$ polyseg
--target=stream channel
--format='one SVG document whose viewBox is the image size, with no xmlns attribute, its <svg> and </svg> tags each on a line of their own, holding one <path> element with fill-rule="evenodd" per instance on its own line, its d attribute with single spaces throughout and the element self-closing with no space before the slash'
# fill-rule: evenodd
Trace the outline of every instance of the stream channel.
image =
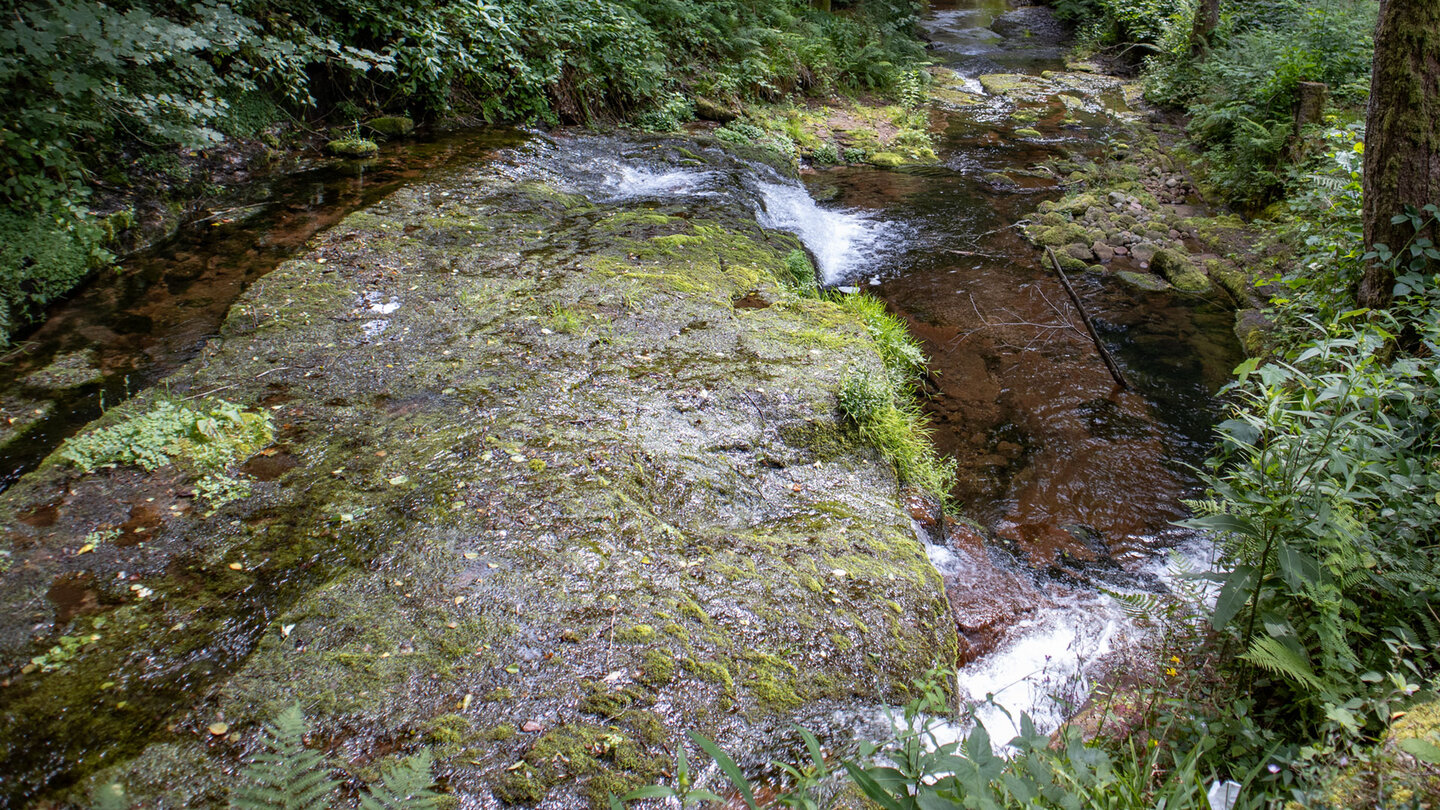
<svg viewBox="0 0 1440 810">
<path fill-rule="evenodd" d="M 1062 188 L 1032 168 L 1049 158 L 1101 152 L 1118 127 L 1110 109 L 1089 103 L 1071 112 L 1047 99 L 1038 120 L 1013 118 L 1017 101 L 995 95 L 978 104 L 934 111 L 936 164 L 885 169 L 857 166 L 809 171 L 799 183 L 760 165 L 733 176 L 644 162 L 644 138 L 471 132 L 387 149 L 379 162 L 330 166 L 291 176 L 257 192 L 257 202 L 190 227 L 59 305 L 0 367 L 1 403 L 11 424 L 0 453 L 0 483 L 8 487 L 107 406 L 155 383 L 198 354 L 240 292 L 322 229 L 410 182 L 503 155 L 516 169 L 556 176 L 593 200 L 666 203 L 737 193 L 749 198 L 762 225 L 798 234 L 830 287 L 874 293 L 905 319 L 932 359 L 926 401 L 939 449 L 960 464 L 954 498 L 970 522 L 917 525 L 941 574 L 964 639 L 961 692 L 1031 714 L 1041 728 L 1056 728 L 1137 631 L 1105 591 L 1162 588 L 1171 551 L 1203 555 L 1204 544 L 1173 525 L 1200 487 L 1192 469 L 1204 457 L 1219 405 L 1214 395 L 1239 359 L 1230 310 L 1198 297 L 1132 289 L 1108 274 L 1071 273 L 1079 294 L 1133 387 L 1115 387 L 1055 276 L 1013 225 Z M 934 59 L 980 96 L 979 75 L 1064 70 L 1065 50 L 1049 12 L 995 0 L 935 0 L 925 22 Z M 39 371 L 58 360 L 78 371 L 58 384 Z M 994 736 L 1007 740 L 1005 716 L 981 711 Z"/>
</svg>

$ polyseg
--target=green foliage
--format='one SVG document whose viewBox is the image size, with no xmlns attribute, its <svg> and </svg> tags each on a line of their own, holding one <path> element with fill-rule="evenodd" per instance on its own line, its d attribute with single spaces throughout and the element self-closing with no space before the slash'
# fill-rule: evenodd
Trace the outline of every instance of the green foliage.
<svg viewBox="0 0 1440 810">
<path fill-rule="evenodd" d="M 324 810 L 334 806 L 341 783 L 321 753 L 306 747 L 304 739 L 309 726 L 300 707 L 294 705 L 284 711 L 265 727 L 261 741 L 265 750 L 257 754 L 241 773 L 242 784 L 233 791 L 230 806 L 236 810 Z M 394 764 L 360 796 L 360 810 L 428 810 L 438 807 L 441 797 L 434 790 L 433 757 L 427 749 Z"/>
<path fill-rule="evenodd" d="M 812 296 L 816 293 L 818 286 L 816 269 L 804 251 L 797 249 L 787 255 L 785 263 L 788 276 L 786 282 L 805 295 Z"/>
<path fill-rule="evenodd" d="M 857 757 L 840 759 L 838 768 L 832 767 L 814 734 L 797 727 L 808 759 L 794 764 L 774 761 L 771 766 L 786 777 L 766 806 L 819 810 L 825 789 L 841 779 L 849 782 L 873 805 L 888 810 L 926 810 L 930 808 L 959 807 L 992 810 L 1027 808 L 1137 810 L 1163 807 L 1172 810 L 1205 810 L 1208 806 L 1197 765 L 1201 748 L 1173 763 L 1155 749 L 1133 744 L 1115 753 L 1081 739 L 1079 729 L 1066 728 L 1056 738 L 1038 732 L 1028 716 L 1020 716 L 1020 734 L 1008 742 L 1014 754 L 1008 758 L 995 754 L 987 729 L 971 716 L 972 728 L 963 740 L 940 743 L 937 726 L 950 711 L 947 692 L 936 683 L 954 673 L 936 673 L 931 680 L 916 685 L 920 696 L 907 704 L 889 739 L 862 743 Z M 749 809 L 759 808 L 753 786 L 731 757 L 711 741 L 691 731 L 690 738 L 713 759 Z M 683 807 L 700 800 L 717 801 L 718 796 L 689 789 L 688 770 L 682 764 L 676 788 L 657 784 L 611 800 L 612 809 L 634 799 L 677 798 Z M 1236 806 L 1248 810 L 1261 804 L 1248 799 Z"/>
<path fill-rule="evenodd" d="M 941 457 L 933 446 L 928 418 L 915 400 L 914 379 L 926 371 L 927 358 L 910 335 L 903 321 L 887 312 L 883 301 L 868 295 L 839 295 L 835 300 L 861 318 L 880 355 L 884 368 L 881 374 L 851 371 L 842 378 L 837 397 L 841 412 L 856 428 L 862 439 L 879 450 L 894 464 L 901 479 L 943 500 L 953 486 L 956 469 L 954 460 Z"/>
<path fill-rule="evenodd" d="M 333 793 L 339 785 L 321 753 L 307 748 L 303 740 L 308 728 L 301 708 L 297 704 L 284 711 L 265 727 L 263 738 L 264 751 L 258 753 L 242 773 L 243 784 L 234 791 L 230 806 L 236 810 L 325 810 L 333 805 Z"/>
<path fill-rule="evenodd" d="M 361 797 L 360 806 L 362 810 L 419 810 L 437 807 L 439 795 L 432 790 L 434 779 L 432 772 L 433 756 L 426 750 L 406 758 L 386 771 L 380 780 L 369 786 L 367 794 Z"/>
<path fill-rule="evenodd" d="M 59 451 L 59 457 L 90 473 L 104 467 L 131 465 L 150 471 L 172 463 L 179 463 L 197 477 L 196 492 L 214 508 L 250 495 L 250 480 L 227 473 L 230 467 L 253 454 L 273 441 L 273 424 L 267 414 L 246 412 L 238 405 L 220 399 L 197 404 L 161 399 L 152 409 L 109 426 L 93 430 L 67 440 Z"/>
<path fill-rule="evenodd" d="M 52 213 L 22 213 L 17 209 L 0 208 L 0 344 L 7 342 L 11 332 L 39 313 L 46 304 L 67 292 L 101 262 L 110 258 L 100 247 L 102 230 L 87 217 L 68 210 L 59 210 Z"/>
<path fill-rule="evenodd" d="M 204 474 L 218 472 L 269 444 L 273 437 L 273 426 L 267 415 L 245 411 L 237 404 L 219 399 L 196 405 L 172 400 L 160 400 L 151 410 L 130 417 L 114 425 L 94 430 L 68 440 L 60 451 L 60 457 L 73 463 L 88 473 L 105 466 L 132 465 L 151 471 L 181 458 L 197 472 Z"/>
<path fill-rule="evenodd" d="M 1189 135 L 1202 148 L 1211 179 L 1231 202 L 1257 208 L 1271 201 L 1284 189 L 1284 150 L 1293 135 L 1293 114 L 1301 82 L 1324 82 L 1338 101 L 1352 104 L 1367 97 L 1377 5 L 1373 0 L 1325 0 L 1319 3 L 1296 0 L 1269 0 L 1263 3 L 1226 4 L 1221 26 L 1211 39 L 1213 47 L 1207 58 L 1198 62 L 1189 57 L 1189 18 L 1177 18 L 1160 53 L 1150 59 L 1146 93 L 1155 101 L 1189 108 L 1192 118 Z"/>
</svg>

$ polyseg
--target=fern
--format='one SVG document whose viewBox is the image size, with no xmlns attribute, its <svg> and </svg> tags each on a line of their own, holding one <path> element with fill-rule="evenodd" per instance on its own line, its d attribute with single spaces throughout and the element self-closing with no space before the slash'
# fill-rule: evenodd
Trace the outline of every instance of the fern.
<svg viewBox="0 0 1440 810">
<path fill-rule="evenodd" d="M 1327 692 L 1326 685 L 1315 673 L 1310 663 L 1305 656 L 1287 646 L 1280 640 L 1272 636 L 1259 636 L 1253 642 L 1250 648 L 1241 658 L 1273 674 L 1293 681 L 1304 687 L 1317 692 Z"/>
<path fill-rule="evenodd" d="M 267 750 L 242 771 L 246 784 L 236 790 L 231 800 L 233 810 L 326 810 L 332 806 L 334 790 L 340 783 L 331 777 L 331 772 L 320 753 L 306 748 L 303 740 L 308 728 L 302 710 L 296 705 L 284 711 L 265 729 L 264 744 Z"/>
<path fill-rule="evenodd" d="M 405 759 L 386 771 L 381 780 L 371 785 L 368 794 L 362 797 L 360 804 L 362 810 L 418 810 L 436 807 L 437 794 L 430 789 L 433 785 L 432 765 L 433 759 L 430 751 L 426 750 Z"/>
</svg>

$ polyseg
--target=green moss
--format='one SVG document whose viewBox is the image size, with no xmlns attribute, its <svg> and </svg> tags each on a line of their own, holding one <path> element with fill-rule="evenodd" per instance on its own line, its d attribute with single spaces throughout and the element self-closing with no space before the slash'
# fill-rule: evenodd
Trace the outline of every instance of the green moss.
<svg viewBox="0 0 1440 810">
<path fill-rule="evenodd" d="M 882 168 L 894 168 L 903 165 L 907 162 L 904 156 L 894 152 L 883 151 L 874 153 L 869 156 L 868 161 L 871 165 Z"/>
<path fill-rule="evenodd" d="M 727 666 L 717 661 L 701 661 L 691 658 L 686 658 L 683 662 L 684 667 L 701 680 L 721 686 L 725 693 L 733 695 L 735 691 L 735 686 L 733 678 Z"/>
<path fill-rule="evenodd" d="M 464 741 L 471 729 L 470 721 L 461 715 L 451 714 L 445 714 L 433 718 L 425 724 L 424 729 L 425 738 L 431 743 L 440 744 L 459 743 Z"/>
<path fill-rule="evenodd" d="M 1163 249 L 1156 252 L 1151 261 L 1152 268 L 1178 289 L 1188 292 L 1203 292 L 1210 289 L 1209 280 L 1204 273 L 1197 269 L 1187 256 L 1178 251 L 1167 249 Z"/>
<path fill-rule="evenodd" d="M 657 686 L 668 684 L 673 678 L 676 664 L 673 656 L 663 650 L 648 650 L 643 657 L 641 680 L 648 685 Z"/>
<path fill-rule="evenodd" d="M 332 155 L 351 158 L 368 158 L 377 155 L 380 147 L 372 140 L 356 137 L 352 137 L 329 141 L 325 147 L 326 152 Z"/>
<path fill-rule="evenodd" d="M 1021 128 L 1014 130 L 1014 137 L 1036 139 L 1043 137 L 1043 134 L 1037 130 L 1032 128 Z"/>
<path fill-rule="evenodd" d="M 383 116 L 372 119 L 365 124 L 368 128 L 378 134 L 387 138 L 399 138 L 408 136 L 415 130 L 415 124 L 412 119 L 402 116 Z"/>
<path fill-rule="evenodd" d="M 656 636 L 656 630 L 649 624 L 639 624 L 617 631 L 614 637 L 617 642 L 628 643 L 650 643 Z"/>
<path fill-rule="evenodd" d="M 507 723 L 494 726 L 481 732 L 477 736 L 478 739 L 496 742 L 502 742 L 510 740 L 516 737 L 517 733 L 516 727 L 512 724 Z"/>
<path fill-rule="evenodd" d="M 593 681 L 587 681 L 582 684 L 588 693 L 579 703 L 577 707 L 582 712 L 600 716 L 608 719 L 617 717 L 633 705 L 642 694 L 636 690 L 627 687 L 613 691 L 603 684 Z"/>
<path fill-rule="evenodd" d="M 536 804 L 555 786 L 571 779 L 582 780 L 581 792 L 597 810 L 607 808 L 610 794 L 620 795 L 641 785 L 653 783 L 669 765 L 668 758 L 647 756 L 636 743 L 612 727 L 570 724 L 546 733 L 532 745 L 520 762 L 505 771 L 496 783 L 496 795 L 509 804 Z"/>
</svg>

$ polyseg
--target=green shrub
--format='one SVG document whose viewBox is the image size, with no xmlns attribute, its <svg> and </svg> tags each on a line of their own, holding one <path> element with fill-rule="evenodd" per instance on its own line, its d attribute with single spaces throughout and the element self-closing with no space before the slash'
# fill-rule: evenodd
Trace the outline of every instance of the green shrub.
<svg viewBox="0 0 1440 810">
<path fill-rule="evenodd" d="M 42 214 L 24 215 L 15 210 L 0 208 L 0 344 L 7 342 L 11 333 L 41 311 L 45 305 L 68 292 L 108 255 L 100 247 L 102 230 L 92 219 L 62 213 L 57 216 Z"/>
</svg>

